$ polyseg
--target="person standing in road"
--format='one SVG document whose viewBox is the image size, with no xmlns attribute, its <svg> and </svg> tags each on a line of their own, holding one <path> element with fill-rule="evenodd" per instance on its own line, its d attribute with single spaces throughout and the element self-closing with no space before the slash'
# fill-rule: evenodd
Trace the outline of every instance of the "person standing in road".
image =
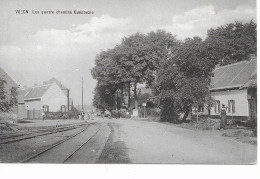
<svg viewBox="0 0 260 179">
<path fill-rule="evenodd" d="M 220 116 L 221 119 L 220 124 L 220 129 L 225 129 L 227 121 L 226 110 L 225 104 L 222 104 L 222 106 Z"/>
<path fill-rule="evenodd" d="M 81 114 L 81 119 L 84 120 L 84 111 L 82 111 Z"/>
</svg>

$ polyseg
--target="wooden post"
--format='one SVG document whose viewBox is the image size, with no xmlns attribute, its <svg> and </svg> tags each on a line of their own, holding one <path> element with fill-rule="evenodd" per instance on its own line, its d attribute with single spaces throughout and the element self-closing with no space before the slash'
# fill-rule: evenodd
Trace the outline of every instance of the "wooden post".
<svg viewBox="0 0 260 179">
<path fill-rule="evenodd" d="M 131 82 L 129 82 L 129 86 L 128 90 L 129 88 L 128 95 L 129 93 L 128 98 L 128 108 L 130 108 L 130 103 L 131 95 L 130 97 L 131 93 Z"/>
<path fill-rule="evenodd" d="M 197 108 L 197 116 L 196 121 L 198 124 L 198 105 Z"/>
<path fill-rule="evenodd" d="M 82 78 L 82 112 L 83 110 L 83 76 Z"/>
</svg>

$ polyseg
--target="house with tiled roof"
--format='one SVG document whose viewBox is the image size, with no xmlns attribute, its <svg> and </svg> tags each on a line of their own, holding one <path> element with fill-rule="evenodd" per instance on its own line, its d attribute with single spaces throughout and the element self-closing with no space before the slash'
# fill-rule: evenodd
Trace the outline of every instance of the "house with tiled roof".
<svg viewBox="0 0 260 179">
<path fill-rule="evenodd" d="M 257 100 L 257 67 L 257 60 L 254 58 L 249 61 L 242 61 L 240 62 L 218 67 L 213 71 L 213 76 L 211 80 L 211 85 L 210 89 L 211 97 L 215 100 L 214 104 L 211 108 L 201 107 L 199 110 L 200 114 L 205 114 L 209 115 L 213 117 L 219 118 L 222 104 L 224 104 L 227 109 L 227 117 L 239 120 L 256 120 L 257 114 L 257 106 L 256 108 Z"/>
<path fill-rule="evenodd" d="M 64 92 L 56 82 L 52 82 L 54 83 L 48 83 L 43 85 L 31 87 L 29 88 L 23 88 L 18 90 L 18 119 L 25 119 L 23 118 L 32 119 L 42 119 L 43 117 L 44 112 L 56 112 L 60 111 L 64 112 L 68 111 L 67 101 L 68 102 L 67 96 Z"/>
</svg>

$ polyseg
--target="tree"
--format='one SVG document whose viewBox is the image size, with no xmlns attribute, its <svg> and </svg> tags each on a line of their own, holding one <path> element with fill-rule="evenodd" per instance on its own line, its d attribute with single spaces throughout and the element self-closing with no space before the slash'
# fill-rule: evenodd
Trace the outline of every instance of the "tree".
<svg viewBox="0 0 260 179">
<path fill-rule="evenodd" d="M 6 82 L 6 81 L 0 78 L 0 111 L 7 111 L 8 109 L 8 101 L 7 103 L 5 92 L 6 94 L 4 87 L 4 86 Z"/>
<path fill-rule="evenodd" d="M 245 60 L 249 60 L 250 54 L 256 54 L 257 50 L 257 40 L 256 23 L 250 21 L 249 23 L 245 23 L 239 22 L 231 23 L 224 26 L 221 26 L 215 29 L 209 29 L 207 34 L 208 36 L 205 41 L 205 46 L 207 49 L 207 56 L 213 59 L 221 65 L 224 65 Z"/>
<path fill-rule="evenodd" d="M 191 110 L 192 106 L 196 106 L 205 102 L 205 98 L 209 96 L 209 92 L 210 78 L 212 74 L 212 70 L 214 69 L 214 61 L 210 59 L 205 56 L 205 50 L 203 40 L 197 37 L 192 38 L 194 39 L 186 39 L 177 49 L 173 55 L 169 60 L 165 61 L 162 67 L 159 71 L 158 75 L 157 88 L 159 92 L 159 96 L 160 104 L 162 108 L 161 121 L 176 121 L 179 113 L 184 113 L 183 121 L 185 121 L 188 115 Z"/>
<path fill-rule="evenodd" d="M 94 106 L 97 108 L 102 110 L 103 111 L 108 110 L 112 110 L 114 106 L 115 102 L 113 92 L 109 91 L 112 90 L 107 86 L 100 86 L 98 83 L 97 85 L 94 92 L 93 105 Z"/>
<path fill-rule="evenodd" d="M 128 82 L 129 84 L 133 83 L 134 87 L 134 94 L 135 108 L 137 108 L 138 100 L 137 89 L 136 87 L 137 83 L 146 83 L 148 87 L 152 87 L 154 82 L 155 77 L 154 76 L 154 72 L 160 68 L 161 63 L 169 57 L 169 52 L 174 49 L 179 42 L 171 34 L 164 31 L 159 30 L 156 32 L 151 32 L 146 35 L 138 33 L 135 34 L 123 39 L 118 49 L 120 49 L 119 56 L 115 58 L 118 65 L 123 73 L 120 73 L 120 75 L 124 76 L 124 82 Z"/>
<path fill-rule="evenodd" d="M 11 107 L 17 105 L 17 89 L 16 87 L 12 87 L 10 90 L 10 99 L 7 98 L 5 88 L 6 81 L 0 78 L 0 111 L 5 112 L 9 111 Z"/>
<path fill-rule="evenodd" d="M 116 98 L 116 105 L 119 97 L 117 96 L 121 96 L 121 101 L 123 101 L 122 99 L 124 88 L 128 88 L 129 99 L 131 99 L 131 90 L 133 85 L 135 108 L 137 108 L 138 102 L 137 87 L 137 83 L 141 83 L 145 82 L 148 86 L 152 86 L 154 80 L 154 76 L 153 72 L 159 68 L 162 61 L 168 58 L 169 51 L 174 45 L 178 43 L 174 36 L 164 31 L 158 31 L 156 32 L 152 32 L 146 35 L 139 33 L 123 38 L 121 43 L 114 48 L 106 51 L 101 52 L 96 58 L 96 66 L 92 70 L 92 74 L 93 78 L 97 80 L 100 86 L 106 86 L 112 88 L 111 92 L 114 91 Z M 118 95 L 118 90 L 122 94 Z"/>
</svg>

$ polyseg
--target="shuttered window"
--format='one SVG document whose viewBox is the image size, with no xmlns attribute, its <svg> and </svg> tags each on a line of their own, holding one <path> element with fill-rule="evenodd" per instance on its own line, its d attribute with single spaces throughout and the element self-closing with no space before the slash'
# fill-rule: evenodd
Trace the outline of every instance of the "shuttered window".
<svg viewBox="0 0 260 179">
<path fill-rule="evenodd" d="M 45 112 L 49 112 L 49 106 L 47 105 L 43 105 L 43 111 Z"/>
<path fill-rule="evenodd" d="M 66 112 L 66 107 L 67 106 L 63 105 L 61 107 L 61 112 Z"/>
<path fill-rule="evenodd" d="M 235 100 L 229 100 L 228 103 L 228 112 L 231 113 L 235 113 Z"/>
<path fill-rule="evenodd" d="M 221 101 L 217 100 L 215 102 L 215 112 L 216 114 L 220 113 L 220 102 Z"/>
</svg>

